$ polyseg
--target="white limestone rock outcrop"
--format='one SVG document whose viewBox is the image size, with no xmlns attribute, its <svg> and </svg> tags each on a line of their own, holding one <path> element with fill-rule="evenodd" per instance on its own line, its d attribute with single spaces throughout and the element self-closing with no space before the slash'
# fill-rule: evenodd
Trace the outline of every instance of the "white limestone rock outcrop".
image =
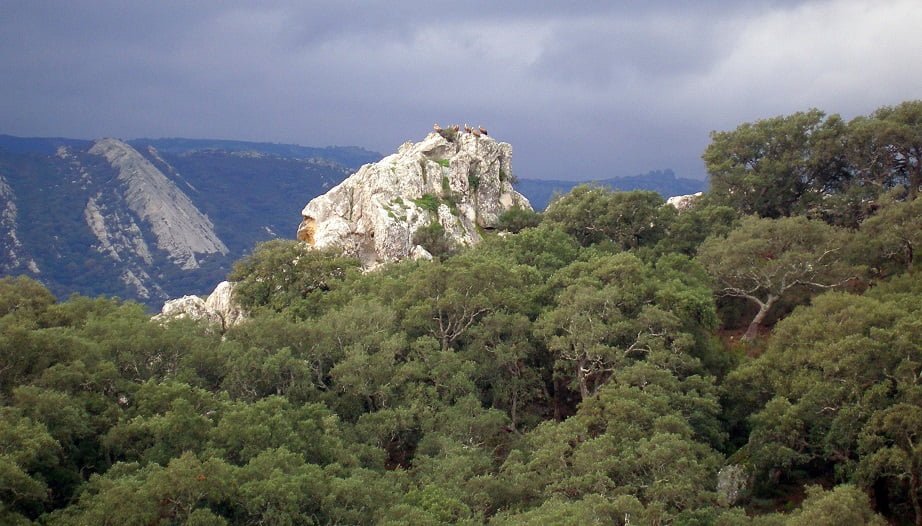
<svg viewBox="0 0 922 526">
<path fill-rule="evenodd" d="M 458 245 L 473 245 L 481 239 L 481 229 L 494 229 L 501 214 L 515 206 L 531 209 L 530 202 L 512 188 L 511 146 L 486 135 L 451 131 L 430 134 L 418 143 L 406 142 L 397 152 L 376 163 L 365 165 L 336 187 L 309 202 L 303 210 L 297 238 L 316 248 L 340 248 L 345 254 L 357 257 L 367 269 L 378 264 L 422 255 L 411 241 L 417 229 L 435 222 L 440 223 L 448 236 Z"/>
<path fill-rule="evenodd" d="M 731 464 L 725 466 L 719 470 L 717 478 L 717 493 L 719 502 L 724 506 L 732 506 L 744 500 L 750 496 L 753 479 L 752 475 L 745 466 L 738 464 Z"/>
<path fill-rule="evenodd" d="M 237 325 L 246 319 L 247 315 L 240 305 L 236 302 L 233 296 L 234 289 L 236 284 L 228 281 L 222 281 L 208 297 L 205 301 L 205 307 L 211 311 L 216 313 L 221 317 L 222 325 L 224 329 Z"/>
<path fill-rule="evenodd" d="M 667 199 L 666 204 L 672 206 L 681 212 L 686 210 L 693 206 L 695 202 L 703 195 L 703 192 L 698 192 L 693 194 L 674 196 Z"/>
<path fill-rule="evenodd" d="M 422 260 L 432 260 L 433 258 L 432 254 L 424 248 L 422 246 L 416 245 L 409 255 L 409 258 L 415 261 Z"/>
<path fill-rule="evenodd" d="M 191 295 L 167 301 L 164 305 L 160 315 L 154 316 L 153 321 L 166 321 L 172 319 L 188 318 L 198 320 L 203 320 L 221 327 L 222 331 L 241 323 L 247 318 L 246 314 L 233 297 L 234 283 L 223 280 L 206 299 Z"/>
</svg>

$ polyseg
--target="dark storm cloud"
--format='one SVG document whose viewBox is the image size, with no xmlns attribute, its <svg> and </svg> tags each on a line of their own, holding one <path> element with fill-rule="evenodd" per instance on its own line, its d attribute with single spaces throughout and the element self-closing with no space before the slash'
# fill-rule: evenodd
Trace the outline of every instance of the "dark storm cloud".
<svg viewBox="0 0 922 526">
<path fill-rule="evenodd" d="M 912 1 L 873 3 L 869 0 L 757 2 L 710 1 L 677 8 L 674 2 L 472 2 L 425 2 L 3 2 L 0 24 L 0 134 L 89 136 L 192 136 L 295 142 L 314 145 L 356 144 L 388 153 L 405 140 L 421 138 L 434 121 L 484 124 L 499 138 L 514 144 L 516 169 L 524 177 L 592 178 L 625 175 L 671 166 L 681 175 L 703 177 L 700 155 L 710 130 L 731 128 L 745 120 L 817 107 L 849 116 L 919 96 L 922 74 L 899 64 L 914 63 L 922 48 L 913 30 L 922 20 Z"/>
</svg>

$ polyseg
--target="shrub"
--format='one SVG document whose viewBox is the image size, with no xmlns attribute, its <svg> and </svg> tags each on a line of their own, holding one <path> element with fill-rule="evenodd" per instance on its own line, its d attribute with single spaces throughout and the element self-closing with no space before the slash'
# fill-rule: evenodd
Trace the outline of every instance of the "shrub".
<svg viewBox="0 0 922 526">
<path fill-rule="evenodd" d="M 433 221 L 429 225 L 418 228 L 414 234 L 412 239 L 413 245 L 420 245 L 435 257 L 441 257 L 449 255 L 454 251 L 454 244 L 447 234 L 444 228 L 440 223 Z"/>
<path fill-rule="evenodd" d="M 468 173 L 468 182 L 469 186 L 472 191 L 476 191 L 480 186 L 481 178 L 477 175 L 473 173 Z"/>
<path fill-rule="evenodd" d="M 339 255 L 336 251 L 323 251 L 311 249 L 301 242 L 285 240 L 272 240 L 258 244 L 253 253 L 236 262 L 229 276 L 229 280 L 238 282 L 234 296 L 248 311 L 262 306 L 277 311 L 282 311 L 310 298 L 308 303 L 319 304 L 319 296 L 344 279 L 349 268 L 359 268 L 359 261 Z"/>
<path fill-rule="evenodd" d="M 413 199 L 414 203 L 421 208 L 428 210 L 436 214 L 441 203 L 440 199 L 432 194 L 426 193 L 417 199 Z"/>
<path fill-rule="evenodd" d="M 517 206 L 515 206 L 500 215 L 497 226 L 500 230 L 517 233 L 524 229 L 538 226 L 541 221 L 541 215 L 534 211 Z"/>
</svg>

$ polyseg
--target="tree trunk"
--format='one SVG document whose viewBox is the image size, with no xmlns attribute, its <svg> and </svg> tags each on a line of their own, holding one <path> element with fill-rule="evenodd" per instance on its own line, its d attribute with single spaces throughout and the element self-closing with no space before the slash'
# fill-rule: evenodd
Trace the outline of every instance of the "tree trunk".
<svg viewBox="0 0 922 526">
<path fill-rule="evenodd" d="M 872 487 L 873 501 L 873 506 L 875 510 L 882 515 L 887 516 L 891 515 L 890 502 L 890 494 L 888 486 L 889 481 L 888 479 L 877 477 Z"/>
<path fill-rule="evenodd" d="M 563 381 L 558 378 L 554 378 L 553 381 L 554 392 L 553 396 L 554 418 L 558 422 L 563 420 L 564 416 L 562 408 L 563 406 L 563 401 L 561 398 L 564 392 Z"/>
<path fill-rule="evenodd" d="M 920 479 L 917 472 L 913 472 L 910 479 L 910 498 L 915 515 L 915 526 L 922 526 L 922 505 L 920 505 L 919 492 L 920 494 Z"/>
<path fill-rule="evenodd" d="M 910 200 L 915 199 L 918 195 L 919 188 L 922 186 L 922 162 L 918 162 L 914 169 L 911 169 L 908 177 L 909 193 Z M 922 161 L 917 157 L 916 156 L 917 161 Z"/>
<path fill-rule="evenodd" d="M 759 310 L 751 322 L 741 340 L 748 342 L 754 340 L 757 335 L 760 325 L 777 299 L 777 297 L 770 294 L 765 302 L 758 302 Z"/>
<path fill-rule="evenodd" d="M 513 391 L 510 412 L 510 420 L 511 426 L 515 432 L 517 430 L 517 415 L 518 395 L 516 391 Z"/>
<path fill-rule="evenodd" d="M 581 398 L 583 401 L 588 399 L 590 395 L 588 385 L 587 370 L 585 367 L 586 360 L 582 358 L 577 361 L 577 372 L 580 390 Z"/>
</svg>

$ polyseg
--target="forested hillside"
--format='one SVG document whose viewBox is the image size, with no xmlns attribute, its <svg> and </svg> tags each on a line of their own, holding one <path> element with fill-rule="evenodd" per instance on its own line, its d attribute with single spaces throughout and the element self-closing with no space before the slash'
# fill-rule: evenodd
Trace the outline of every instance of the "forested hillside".
<svg viewBox="0 0 922 526">
<path fill-rule="evenodd" d="M 783 525 L 922 525 L 922 279 L 915 263 L 922 239 L 922 101 L 911 101 L 849 121 L 815 110 L 743 124 L 733 131 L 714 133 L 705 154 L 712 190 L 680 212 L 652 191 L 619 192 L 583 185 L 554 201 L 543 215 L 514 209 L 503 218 L 507 233 L 491 234 L 476 248 L 443 247 L 435 261 L 406 261 L 363 273 L 358 262 L 293 241 L 268 241 L 236 264 L 229 278 L 237 282 L 236 299 L 251 312 L 249 321 L 226 331 L 187 319 L 153 323 L 140 305 L 78 296 L 61 302 L 29 278 L 2 278 L 0 287 L 0 524 L 88 525 L 93 524 L 359 524 L 426 525 L 450 524 Z"/>
</svg>

